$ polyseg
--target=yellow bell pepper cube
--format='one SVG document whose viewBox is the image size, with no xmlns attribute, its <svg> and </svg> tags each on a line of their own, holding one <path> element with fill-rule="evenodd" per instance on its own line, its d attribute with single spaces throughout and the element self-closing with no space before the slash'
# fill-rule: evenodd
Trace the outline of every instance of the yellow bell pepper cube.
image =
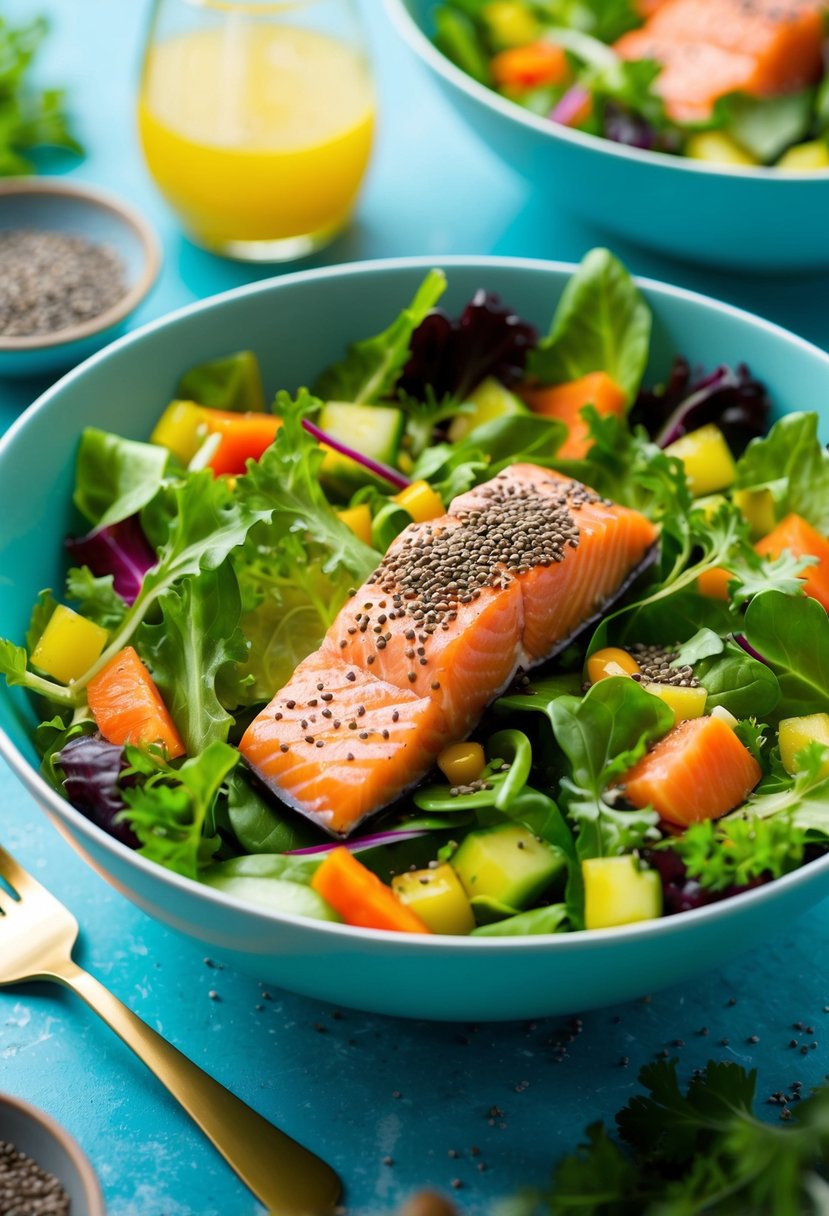
<svg viewBox="0 0 829 1216">
<path fill-rule="evenodd" d="M 819 171 L 829 168 L 829 147 L 824 140 L 814 140 L 797 145 L 787 150 L 778 161 L 776 166 L 778 169 L 798 172 L 805 171 Z"/>
<path fill-rule="evenodd" d="M 338 517 L 360 540 L 369 545 L 372 543 L 372 515 L 368 504 L 363 503 L 337 512 Z"/>
<path fill-rule="evenodd" d="M 733 492 L 733 502 L 742 513 L 750 528 L 752 539 L 759 539 L 769 534 L 775 527 L 777 522 L 773 494 L 767 489 L 754 490 L 738 489 Z"/>
<path fill-rule="evenodd" d="M 34 666 L 64 684 L 69 684 L 83 676 L 101 655 L 108 640 L 108 631 L 63 605 L 57 605 L 32 653 L 31 660 Z"/>
<path fill-rule="evenodd" d="M 200 447 L 207 432 L 202 408 L 192 401 L 175 400 L 170 403 L 159 419 L 150 437 L 150 442 L 168 448 L 182 464 L 188 465 Z"/>
<path fill-rule="evenodd" d="M 623 649 L 615 647 L 608 647 L 598 650 L 587 659 L 587 677 L 590 683 L 594 684 L 603 679 L 620 676 L 631 676 L 640 672 L 640 666 L 633 656 Z"/>
<path fill-rule="evenodd" d="M 480 778 L 486 763 L 484 750 L 480 743 L 467 741 L 449 745 L 441 751 L 437 759 L 438 766 L 452 786 L 466 785 Z"/>
<path fill-rule="evenodd" d="M 817 713 L 810 715 L 789 718 L 781 721 L 778 732 L 778 740 L 782 763 L 787 772 L 793 775 L 798 771 L 797 757 L 810 743 L 815 742 L 829 749 L 829 713 Z M 821 778 L 829 776 L 829 760 L 821 767 Z"/>
<path fill-rule="evenodd" d="M 697 133 L 688 140 L 685 151 L 688 158 L 719 164 L 738 166 L 757 166 L 759 161 L 728 135 L 718 130 Z"/>
<path fill-rule="evenodd" d="M 700 686 L 692 687 L 682 687 L 643 680 L 641 687 L 650 694 L 658 697 L 671 708 L 674 714 L 675 724 L 704 715 L 708 695 L 706 689 Z"/>
<path fill-rule="evenodd" d="M 397 897 L 413 911 L 433 933 L 445 935 L 465 935 L 470 933 L 475 926 L 475 920 L 469 900 L 459 879 L 450 865 L 443 864 L 434 868 L 400 874 L 392 879 L 392 887 Z"/>
<path fill-rule="evenodd" d="M 662 887 L 659 875 L 654 870 L 643 870 L 632 856 L 624 856 L 590 859 L 581 863 L 585 894 L 585 925 L 588 930 L 607 928 L 658 918 L 662 912 Z"/>
<path fill-rule="evenodd" d="M 437 518 L 445 514 L 445 507 L 440 497 L 425 480 L 419 480 L 414 482 L 394 496 L 394 500 L 410 514 L 414 522 L 421 523 Z"/>
<path fill-rule="evenodd" d="M 484 6 L 481 12 L 491 40 L 499 49 L 523 46 L 540 36 L 541 26 L 524 0 L 493 0 Z"/>
<path fill-rule="evenodd" d="M 736 478 L 736 464 L 723 434 L 715 424 L 709 424 L 680 438 L 666 448 L 665 454 L 682 460 L 691 493 L 695 497 L 705 496 L 729 488 Z"/>
</svg>

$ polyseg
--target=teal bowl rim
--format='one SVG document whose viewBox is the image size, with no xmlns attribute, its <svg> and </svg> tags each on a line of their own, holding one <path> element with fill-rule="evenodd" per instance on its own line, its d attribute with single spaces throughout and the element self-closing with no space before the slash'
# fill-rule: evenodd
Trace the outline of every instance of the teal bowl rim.
<svg viewBox="0 0 829 1216">
<path fill-rule="evenodd" d="M 716 178 L 720 176 L 775 183 L 775 188 L 807 182 L 829 182 L 829 168 L 805 171 L 780 170 L 770 166 L 739 166 L 715 165 L 681 156 L 635 148 L 545 120 L 476 81 L 453 63 L 437 49 L 412 16 L 403 0 L 384 0 L 387 15 L 397 32 L 417 56 L 452 85 L 499 114 L 554 141 L 569 143 L 593 152 L 602 153 L 628 161 Z"/>
<path fill-rule="evenodd" d="M 741 910 L 777 900 L 778 893 L 800 885 L 812 885 L 819 875 L 829 876 L 829 854 L 772 882 L 731 899 L 669 917 L 611 928 L 519 937 L 477 937 L 442 935 L 397 934 L 270 911 L 209 887 L 159 866 L 110 836 L 57 794 L 0 727 L 0 755 L 39 803 L 52 814 L 68 822 L 73 832 L 88 838 L 148 876 L 174 888 L 185 896 L 196 895 L 227 911 L 242 912 L 265 927 L 288 923 L 299 929 L 388 945 L 391 939 L 403 950 L 457 950 L 529 952 L 601 949 L 605 944 L 693 931 L 697 924 L 727 916 L 736 903 Z M 496 267 L 550 271 L 558 275 L 572 275 L 577 266 L 564 261 L 490 255 L 418 256 L 371 260 L 297 272 L 254 282 L 192 303 L 152 321 L 113 342 L 66 374 L 25 410 L 0 439 L 0 463 L 32 416 L 47 408 L 67 384 L 82 377 L 87 369 L 174 323 L 242 297 L 269 294 L 274 288 L 312 281 L 377 274 L 409 268 Z M 655 295 L 674 298 L 743 322 L 822 360 L 829 370 L 829 353 L 770 321 L 697 292 L 637 275 L 636 284 Z"/>
<path fill-rule="evenodd" d="M 105 1216 L 104 1200 L 99 1179 L 88 1157 L 75 1138 L 49 1114 L 28 1102 L 3 1090 L 0 1094 L 0 1112 L 4 1107 L 15 1110 L 36 1125 L 64 1151 L 77 1170 L 84 1191 L 83 1198 L 87 1208 L 86 1216 Z"/>
<path fill-rule="evenodd" d="M 116 303 L 102 313 L 84 322 L 52 333 L 12 337 L 0 335 L 0 356 L 54 351 L 105 333 L 122 322 L 137 308 L 156 282 L 162 263 L 161 245 L 153 229 L 140 212 L 107 190 L 84 183 L 24 176 L 0 181 L 0 209 L 6 197 L 33 194 L 59 199 L 69 197 L 86 204 L 91 210 L 109 211 L 137 236 L 141 246 L 143 262 L 141 271 L 135 282 Z"/>
</svg>

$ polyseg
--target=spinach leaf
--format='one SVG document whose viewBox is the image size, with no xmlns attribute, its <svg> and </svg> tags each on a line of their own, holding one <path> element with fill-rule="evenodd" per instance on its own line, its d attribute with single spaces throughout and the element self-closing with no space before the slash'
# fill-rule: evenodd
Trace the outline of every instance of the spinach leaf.
<svg viewBox="0 0 829 1216">
<path fill-rule="evenodd" d="M 562 780 L 562 794 L 568 816 L 578 824 L 576 847 L 580 859 L 615 855 L 640 846 L 651 837 L 658 818 L 655 812 L 615 809 L 604 796 L 608 788 L 643 756 L 649 745 L 664 735 L 673 726 L 674 714 L 667 705 L 626 677 L 614 677 L 595 683 L 583 698 L 559 697 L 553 702 L 550 711 L 555 737 L 570 766 L 570 776 Z"/>
<path fill-rule="evenodd" d="M 217 687 L 224 669 L 247 659 L 247 645 L 240 629 L 241 601 L 237 580 L 231 565 L 227 559 L 219 568 L 202 572 L 168 588 L 158 599 L 159 619 L 142 625 L 136 637 L 136 647 L 147 664 L 171 714 L 189 755 L 196 755 L 215 740 L 226 741 L 233 719 L 219 699 Z"/>
<path fill-rule="evenodd" d="M 787 596 L 775 591 L 767 591 L 753 599 L 747 609 L 744 622 L 744 633 L 749 643 L 769 664 L 779 680 L 780 692 L 779 713 L 787 717 L 829 710 L 829 617 L 823 607 L 813 598 Z"/>
<path fill-rule="evenodd" d="M 568 911 L 566 904 L 559 903 L 516 914 L 503 920 L 480 926 L 472 931 L 472 936 L 525 936 L 550 934 L 562 931 L 567 927 Z"/>
<path fill-rule="evenodd" d="M 811 88 L 800 92 L 762 98 L 739 94 L 722 98 L 715 108 L 714 121 L 722 126 L 735 141 L 763 164 L 773 164 L 788 147 L 805 139 L 812 125 L 815 96 L 815 90 Z"/>
<path fill-rule="evenodd" d="M 638 390 L 648 359 L 651 325 L 651 312 L 629 274 L 618 260 L 606 249 L 594 249 L 587 254 L 576 274 L 569 280 L 556 311 L 550 334 L 529 357 L 527 371 L 542 382 L 554 384 L 574 380 L 594 371 L 603 370 L 612 378 L 632 401 Z"/>
<path fill-rule="evenodd" d="M 265 410 L 265 403 L 260 370 L 256 355 L 251 351 L 240 351 L 225 357 L 199 365 L 191 369 L 181 378 L 176 391 L 177 398 L 195 402 L 200 405 L 221 410 L 261 412 Z"/>
<path fill-rule="evenodd" d="M 325 837 L 299 816 L 281 808 L 258 791 L 246 769 L 240 765 L 228 780 L 228 814 L 231 827 L 242 849 L 248 854 L 279 854 L 320 843 Z"/>
<path fill-rule="evenodd" d="M 412 334 L 436 304 L 446 287 L 446 278 L 442 271 L 434 269 L 429 272 L 411 302 L 387 329 L 374 337 L 351 344 L 344 360 L 330 367 L 320 375 L 314 386 L 314 394 L 324 400 L 337 400 L 364 404 L 376 401 L 390 394 L 407 360 Z"/>
<path fill-rule="evenodd" d="M 725 644 L 719 634 L 704 626 L 696 632 L 693 636 L 679 646 L 676 656 L 672 661 L 671 666 L 679 668 L 688 665 L 692 666 L 704 659 L 722 654 Z"/>
<path fill-rule="evenodd" d="M 814 413 L 793 413 L 785 416 L 777 422 L 766 437 L 752 440 L 737 465 L 736 487 L 754 490 L 768 489 L 772 494 L 778 519 L 791 512 L 801 515 L 821 533 L 829 534 L 829 453 L 818 438 L 818 416 Z"/>
<path fill-rule="evenodd" d="M 717 706 L 722 707 L 738 718 L 771 714 L 780 699 L 780 688 L 777 678 L 767 665 L 747 654 L 741 647 L 729 642 L 721 653 L 712 655 L 702 659 L 694 665 L 694 674 L 708 694 L 706 712 Z"/>
<path fill-rule="evenodd" d="M 121 521 L 135 514 L 152 500 L 164 483 L 171 457 L 169 452 L 161 446 L 129 440 L 94 428 L 87 428 L 82 432 L 76 467 L 75 505 L 94 527 L 104 527 Z"/>
</svg>

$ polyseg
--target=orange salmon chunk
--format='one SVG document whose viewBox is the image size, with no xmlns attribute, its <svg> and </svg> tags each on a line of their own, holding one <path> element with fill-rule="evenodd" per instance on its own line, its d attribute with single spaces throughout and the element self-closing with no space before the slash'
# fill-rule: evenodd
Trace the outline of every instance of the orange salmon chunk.
<svg viewBox="0 0 829 1216">
<path fill-rule="evenodd" d="M 652 806 L 666 823 L 682 827 L 708 819 L 717 819 L 741 805 L 760 780 L 763 770 L 727 723 L 715 716 L 704 716 L 682 722 L 661 739 L 620 781 L 626 798 L 633 806 L 642 809 Z"/>
<path fill-rule="evenodd" d="M 519 669 L 546 660 L 599 612 L 630 576 L 657 540 L 656 528 L 638 513 L 614 506 L 577 481 L 531 465 L 515 465 L 481 487 L 457 498 L 442 518 L 408 526 L 392 544 L 379 567 L 342 608 L 317 653 L 309 657 L 245 733 L 239 748 L 260 777 L 285 801 L 335 835 L 348 835 L 365 816 L 386 806 L 427 774 L 442 747 L 469 734 L 488 704 L 508 686 Z"/>
</svg>

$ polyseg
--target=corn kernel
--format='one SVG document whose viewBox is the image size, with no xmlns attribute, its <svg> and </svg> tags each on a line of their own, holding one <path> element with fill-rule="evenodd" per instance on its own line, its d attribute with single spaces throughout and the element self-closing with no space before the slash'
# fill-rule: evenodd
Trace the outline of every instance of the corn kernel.
<svg viewBox="0 0 829 1216">
<path fill-rule="evenodd" d="M 99 658 L 107 642 L 108 634 L 105 629 L 63 605 L 57 605 L 32 653 L 31 660 L 34 666 L 64 684 L 68 684 L 80 678 Z"/>
<path fill-rule="evenodd" d="M 368 504 L 363 503 L 337 512 L 339 518 L 360 540 L 369 545 L 372 543 L 372 516 Z"/>
<path fill-rule="evenodd" d="M 466 785 L 480 778 L 486 764 L 484 749 L 479 743 L 466 741 L 449 745 L 440 752 L 437 761 L 438 766 L 452 786 Z"/>
<path fill-rule="evenodd" d="M 618 676 L 631 676 L 640 672 L 640 667 L 636 660 L 626 651 L 620 648 L 610 647 L 598 650 L 587 659 L 587 675 L 590 683 L 594 684 L 603 679 Z"/>
<path fill-rule="evenodd" d="M 439 496 L 425 480 L 417 480 L 394 496 L 394 500 L 407 511 L 415 522 L 422 523 L 439 517 L 445 514 L 445 507 Z"/>
</svg>

